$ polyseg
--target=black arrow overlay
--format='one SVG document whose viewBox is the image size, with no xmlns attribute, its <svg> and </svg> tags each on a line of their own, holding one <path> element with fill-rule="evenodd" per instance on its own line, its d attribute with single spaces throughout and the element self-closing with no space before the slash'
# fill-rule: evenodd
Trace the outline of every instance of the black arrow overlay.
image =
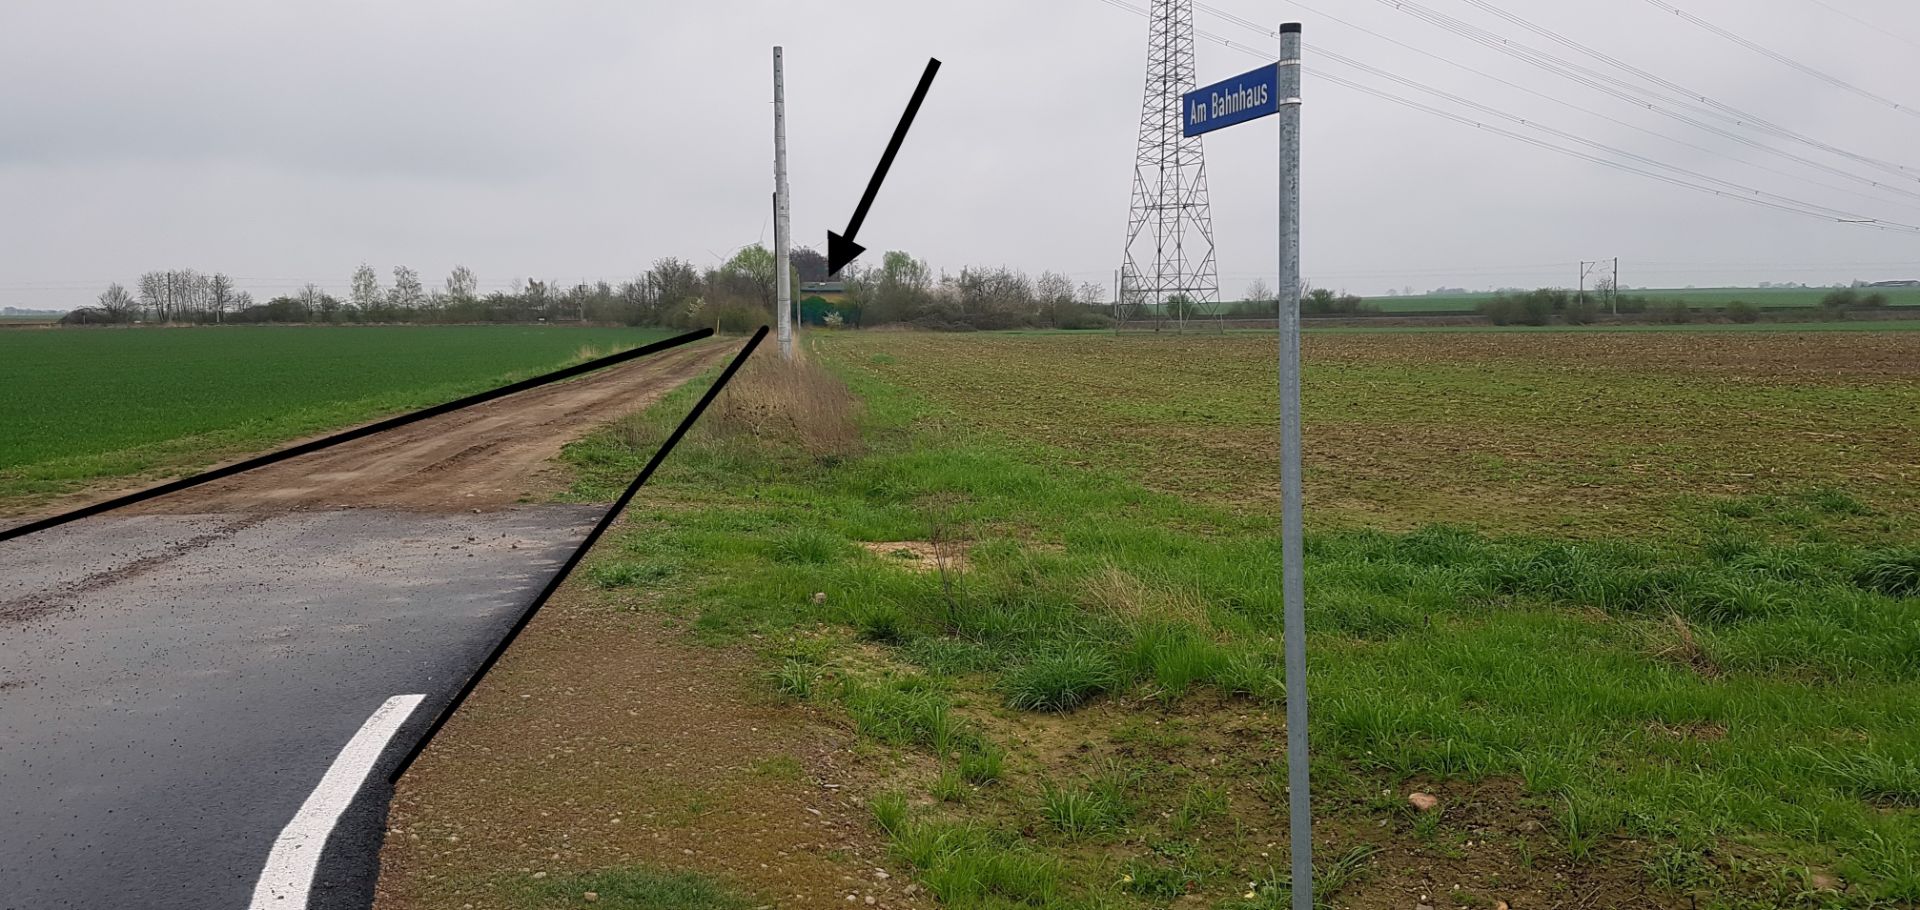
<svg viewBox="0 0 1920 910">
<path fill-rule="evenodd" d="M 853 240 L 860 228 L 923 101 L 941 64 L 936 58 L 930 60 L 850 221 L 844 235 L 829 231 L 828 244 L 828 262 L 830 274 L 836 274 L 866 249 Z"/>
</svg>

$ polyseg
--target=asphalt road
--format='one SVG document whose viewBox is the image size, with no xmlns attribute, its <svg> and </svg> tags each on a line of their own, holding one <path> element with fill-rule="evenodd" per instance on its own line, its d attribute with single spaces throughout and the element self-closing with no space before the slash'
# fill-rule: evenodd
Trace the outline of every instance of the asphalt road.
<svg viewBox="0 0 1920 910">
<path fill-rule="evenodd" d="M 366 907 L 372 898 L 392 769 L 583 536 L 602 507 L 534 506 L 480 514 L 431 514 L 373 509 L 309 512 L 100 516 L 0 545 L 0 908 L 23 910 L 72 907 L 248 908 L 274 845 L 363 725 L 389 698 L 410 693 L 426 696 L 383 749 L 325 844 L 309 907 Z"/>
</svg>

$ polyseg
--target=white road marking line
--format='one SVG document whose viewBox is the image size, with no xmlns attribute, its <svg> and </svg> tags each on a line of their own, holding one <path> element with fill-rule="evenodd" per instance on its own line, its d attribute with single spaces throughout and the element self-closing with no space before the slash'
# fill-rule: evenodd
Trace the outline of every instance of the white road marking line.
<svg viewBox="0 0 1920 910">
<path fill-rule="evenodd" d="M 305 910 L 308 896 L 323 848 L 338 819 L 356 795 L 387 743 L 425 697 L 422 693 L 389 697 L 344 747 L 318 785 L 277 838 L 253 894 L 249 910 Z"/>
</svg>

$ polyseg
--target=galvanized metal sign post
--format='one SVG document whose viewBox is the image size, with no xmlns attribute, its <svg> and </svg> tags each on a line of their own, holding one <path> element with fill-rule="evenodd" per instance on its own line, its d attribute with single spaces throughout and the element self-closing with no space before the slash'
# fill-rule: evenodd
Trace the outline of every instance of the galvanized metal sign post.
<svg viewBox="0 0 1920 910">
<path fill-rule="evenodd" d="M 1312 864 L 1304 605 L 1300 387 L 1300 186 L 1301 24 L 1288 22 L 1280 27 L 1281 57 L 1277 63 L 1183 95 L 1184 132 L 1188 137 L 1274 114 L 1280 115 L 1279 181 L 1279 284 L 1278 319 L 1283 561 L 1283 598 L 1288 746 L 1292 910 L 1313 910 Z"/>
</svg>

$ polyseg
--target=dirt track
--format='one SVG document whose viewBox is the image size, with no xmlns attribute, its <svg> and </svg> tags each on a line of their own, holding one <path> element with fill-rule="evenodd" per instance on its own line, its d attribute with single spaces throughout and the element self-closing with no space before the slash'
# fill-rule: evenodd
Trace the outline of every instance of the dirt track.
<svg viewBox="0 0 1920 910">
<path fill-rule="evenodd" d="M 709 342 L 678 348 L 568 382 L 542 387 L 160 498 L 130 509 L 135 512 L 176 514 L 374 507 L 415 511 L 491 511 L 552 493 L 565 486 L 564 474 L 549 463 L 562 447 L 601 425 L 645 407 L 715 364 L 734 349 L 732 345 Z"/>
</svg>

